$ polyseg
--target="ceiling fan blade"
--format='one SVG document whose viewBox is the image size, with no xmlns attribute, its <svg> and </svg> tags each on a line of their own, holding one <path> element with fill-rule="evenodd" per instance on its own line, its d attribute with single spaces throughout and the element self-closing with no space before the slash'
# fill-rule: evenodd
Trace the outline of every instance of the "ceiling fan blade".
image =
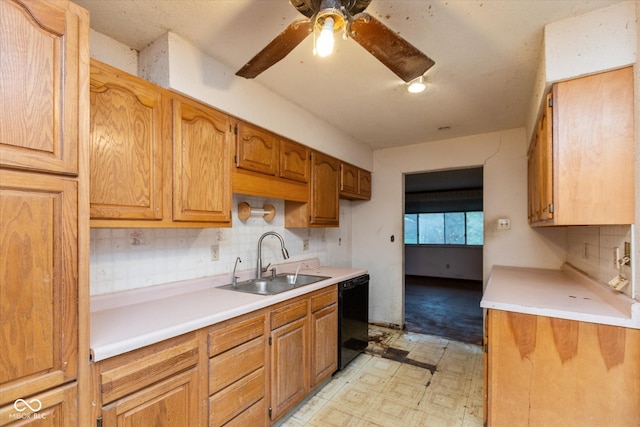
<svg viewBox="0 0 640 427">
<path fill-rule="evenodd" d="M 423 75 L 435 62 L 386 26 L 366 13 L 361 13 L 355 16 L 351 24 L 350 37 L 368 51 L 404 81 L 408 82 Z"/>
<path fill-rule="evenodd" d="M 313 22 L 308 19 L 300 19 L 294 21 L 282 32 L 237 72 L 236 75 L 250 79 L 255 77 L 273 65 L 281 60 L 288 54 L 310 34 L 313 30 Z"/>
</svg>

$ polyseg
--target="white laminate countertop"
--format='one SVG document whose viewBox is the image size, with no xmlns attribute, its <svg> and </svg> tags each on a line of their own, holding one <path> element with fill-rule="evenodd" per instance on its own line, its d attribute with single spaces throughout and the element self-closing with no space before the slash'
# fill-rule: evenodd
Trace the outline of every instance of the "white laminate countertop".
<svg viewBox="0 0 640 427">
<path fill-rule="evenodd" d="M 216 288 L 230 282 L 231 274 L 150 287 L 141 289 L 91 297 L 91 329 L 90 342 L 92 361 L 99 361 L 177 336 L 314 291 L 345 280 L 367 274 L 367 270 L 359 269 L 320 266 L 300 269 L 300 274 L 306 274 L 331 277 L 321 281 L 275 295 L 258 295 Z M 293 272 L 298 264 L 286 264 L 278 272 Z M 240 280 L 247 280 L 249 271 L 240 275 Z"/>
<path fill-rule="evenodd" d="M 618 293 L 591 279 L 566 263 L 560 270 L 555 270 L 498 266 L 493 267 L 480 305 L 484 308 L 501 310 L 595 323 L 640 329 L 640 303 L 622 294 Z"/>
</svg>

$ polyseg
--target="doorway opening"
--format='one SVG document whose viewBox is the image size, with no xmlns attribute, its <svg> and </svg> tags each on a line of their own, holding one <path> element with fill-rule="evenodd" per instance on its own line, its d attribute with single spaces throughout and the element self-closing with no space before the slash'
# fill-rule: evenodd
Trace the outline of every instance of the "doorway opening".
<svg viewBox="0 0 640 427">
<path fill-rule="evenodd" d="M 483 259 L 483 167 L 470 168 L 412 174 L 405 175 L 404 234 L 405 285 L 404 290 L 404 328 L 411 332 L 433 335 L 468 343 L 481 344 L 483 335 L 483 314 L 479 304 L 482 297 Z"/>
</svg>

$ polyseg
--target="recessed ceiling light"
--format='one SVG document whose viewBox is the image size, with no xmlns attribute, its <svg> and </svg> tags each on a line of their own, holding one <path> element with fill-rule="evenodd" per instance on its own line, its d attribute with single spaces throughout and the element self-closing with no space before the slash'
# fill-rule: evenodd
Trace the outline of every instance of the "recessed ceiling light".
<svg viewBox="0 0 640 427">
<path fill-rule="evenodd" d="M 408 83 L 407 84 L 407 88 L 408 92 L 413 93 L 420 93 L 422 92 L 426 89 L 427 85 L 425 81 L 423 76 L 421 76 L 417 78 Z"/>
</svg>

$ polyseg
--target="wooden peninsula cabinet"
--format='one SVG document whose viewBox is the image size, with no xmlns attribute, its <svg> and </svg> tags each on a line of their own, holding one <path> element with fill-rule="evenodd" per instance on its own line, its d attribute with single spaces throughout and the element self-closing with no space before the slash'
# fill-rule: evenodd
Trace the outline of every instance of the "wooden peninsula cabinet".
<svg viewBox="0 0 640 427">
<path fill-rule="evenodd" d="M 634 185 L 633 86 L 633 69 L 628 67 L 554 84 L 551 95 L 547 99 L 533 138 L 529 155 L 529 221 L 533 226 L 568 225 L 632 224 L 634 220 Z"/>
<path fill-rule="evenodd" d="M 634 427 L 640 424 L 640 330 L 490 309 L 487 315 L 488 346 L 487 355 L 487 409 L 488 425 L 494 427 L 543 426 L 548 427 L 583 426 L 594 427 L 607 426 Z"/>
<path fill-rule="evenodd" d="M 3 112 L 0 116 L 0 256 L 3 264 L 0 274 L 0 425 L 79 425 L 80 406 L 78 401 L 89 383 L 79 374 L 88 366 L 88 306 L 83 305 L 88 299 L 88 266 L 89 262 L 87 160 L 88 115 L 89 53 L 89 17 L 86 11 L 70 2 L 0 0 L 0 73 L 3 82 L 0 97 Z M 19 406 L 26 401 L 30 406 Z"/>
</svg>

